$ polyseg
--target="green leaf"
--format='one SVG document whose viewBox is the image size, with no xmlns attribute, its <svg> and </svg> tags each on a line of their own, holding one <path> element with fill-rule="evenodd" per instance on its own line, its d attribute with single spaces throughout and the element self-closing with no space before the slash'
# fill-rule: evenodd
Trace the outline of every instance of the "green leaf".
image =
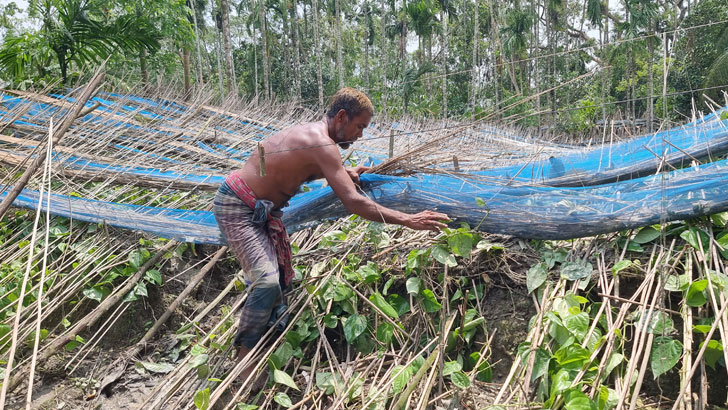
<svg viewBox="0 0 728 410">
<path fill-rule="evenodd" d="M 447 376 L 462 370 L 462 364 L 456 361 L 449 361 L 444 363 L 444 365 L 442 373 L 443 376 Z"/>
<path fill-rule="evenodd" d="M 382 291 L 383 295 L 387 295 L 389 289 L 394 283 L 398 278 L 398 275 L 394 275 L 389 278 L 385 284 Z"/>
<path fill-rule="evenodd" d="M 416 277 L 411 277 L 407 279 L 406 284 L 407 293 L 416 295 L 419 294 L 422 287 L 422 281 L 420 278 Z"/>
<path fill-rule="evenodd" d="M 660 231 L 657 230 L 651 227 L 644 227 L 632 238 L 632 242 L 639 244 L 643 244 L 648 243 L 654 240 L 660 236 Z"/>
<path fill-rule="evenodd" d="M 275 369 L 282 369 L 288 362 L 293 355 L 294 351 L 293 347 L 289 342 L 285 342 L 271 355 L 269 360 L 271 361 Z"/>
<path fill-rule="evenodd" d="M 724 358 L 723 351 L 724 350 L 723 346 L 719 341 L 711 339 L 708 343 L 704 354 L 705 362 L 711 369 L 715 370 L 715 365 L 720 359 Z M 702 348 L 704 342 L 701 341 L 700 348 Z"/>
<path fill-rule="evenodd" d="M 377 265 L 370 261 L 367 265 L 360 267 L 357 272 L 363 280 L 363 282 L 368 284 L 373 283 L 379 280 L 380 276 Z"/>
<path fill-rule="evenodd" d="M 691 283 L 686 292 L 685 302 L 688 306 L 695 307 L 703 306 L 707 301 L 704 291 L 707 287 L 708 283 L 707 279 L 702 280 Z"/>
<path fill-rule="evenodd" d="M 566 395 L 565 402 L 565 410 L 597 410 L 597 406 L 587 395 L 582 392 L 578 390 L 572 390 Z"/>
<path fill-rule="evenodd" d="M 612 273 L 615 274 L 619 273 L 619 272 L 632 266 L 633 262 L 629 260 L 621 260 L 615 264 L 612 268 Z"/>
<path fill-rule="evenodd" d="M 399 316 L 395 309 L 391 306 L 379 292 L 374 292 L 369 298 L 370 301 L 385 314 L 391 318 L 395 319 L 399 319 Z"/>
<path fill-rule="evenodd" d="M 685 289 L 688 285 L 689 280 L 686 273 L 681 275 L 667 275 L 664 288 L 669 291 L 674 292 L 680 291 Z"/>
<path fill-rule="evenodd" d="M 450 248 L 457 255 L 463 257 L 469 256 L 472 251 L 473 243 L 473 235 L 468 232 L 458 232 L 448 238 L 448 244 Z"/>
<path fill-rule="evenodd" d="M 168 373 L 175 369 L 175 366 L 169 363 L 156 363 L 148 361 L 137 361 L 136 364 L 141 366 L 147 370 L 154 373 L 161 373 L 163 374 Z"/>
<path fill-rule="evenodd" d="M 335 379 L 331 372 L 317 372 L 315 378 L 317 387 L 324 392 L 325 396 L 326 395 L 332 394 L 337 386 L 343 384 L 341 377 L 337 375 Z"/>
<path fill-rule="evenodd" d="M 620 398 L 616 391 L 612 389 L 605 386 L 601 386 L 600 388 L 598 401 L 599 400 L 598 406 L 599 410 L 609 410 L 617 406 Z"/>
<path fill-rule="evenodd" d="M 652 311 L 649 316 L 650 318 L 646 331 L 651 334 L 662 335 L 673 333 L 675 330 L 673 321 L 667 313 L 660 311 Z M 644 327 L 644 319 L 648 316 L 646 311 L 640 314 L 638 322 L 635 326 L 638 328 Z"/>
<path fill-rule="evenodd" d="M 451 267 L 458 266 L 454 256 L 442 245 L 439 244 L 432 247 L 431 253 L 434 259 L 444 265 Z"/>
<path fill-rule="evenodd" d="M 287 373 L 283 371 L 278 369 L 274 369 L 273 378 L 274 382 L 288 386 L 296 390 L 299 390 L 292 378 Z"/>
<path fill-rule="evenodd" d="M 394 326 L 389 323 L 385 322 L 380 324 L 377 328 L 376 335 L 377 340 L 387 345 L 389 344 L 393 336 Z"/>
<path fill-rule="evenodd" d="M 690 227 L 689 229 L 682 232 L 680 236 L 691 246 L 696 250 L 700 250 L 707 251 L 708 246 L 709 242 L 709 238 L 707 234 L 703 231 L 694 227 Z"/>
<path fill-rule="evenodd" d="M 713 327 L 710 325 L 694 325 L 693 327 L 694 331 L 704 334 L 707 334 L 710 330 Z"/>
<path fill-rule="evenodd" d="M 567 250 L 560 248 L 556 250 L 548 249 L 542 252 L 542 256 L 544 261 L 550 269 L 554 267 L 556 263 L 565 263 L 567 256 Z"/>
<path fill-rule="evenodd" d="M 392 383 L 394 394 L 399 394 L 403 390 L 407 383 L 414 373 L 412 366 L 405 367 L 401 365 L 394 366 L 393 372 L 394 378 Z"/>
<path fill-rule="evenodd" d="M 619 353 L 612 353 L 608 360 L 606 364 L 605 369 L 602 375 L 602 380 L 605 380 L 618 365 L 624 360 L 624 356 Z"/>
<path fill-rule="evenodd" d="M 551 391 L 551 396 L 555 396 L 568 389 L 571 383 L 571 379 L 568 373 L 565 369 L 560 369 L 557 373 L 552 376 Z"/>
<path fill-rule="evenodd" d="M 205 388 L 207 389 L 197 391 L 194 397 L 194 404 L 197 409 L 201 410 L 205 410 L 209 407 L 210 401 L 210 392 L 209 388 Z"/>
<path fill-rule="evenodd" d="M 683 345 L 679 341 L 668 337 L 658 337 L 654 339 L 650 357 L 650 363 L 653 375 L 655 379 L 669 370 L 678 362 L 682 354 Z"/>
<path fill-rule="evenodd" d="M 143 248 L 142 249 L 133 251 L 129 253 L 128 260 L 131 266 L 136 270 L 137 270 L 143 265 L 145 261 L 151 257 L 151 255 L 149 251 Z"/>
<path fill-rule="evenodd" d="M 274 395 L 274 396 L 273 400 L 281 406 L 285 408 L 288 408 L 293 406 L 293 404 L 291 400 L 287 394 L 283 392 L 279 392 Z"/>
<path fill-rule="evenodd" d="M 203 353 L 196 355 L 190 360 L 189 364 L 191 368 L 196 368 L 205 364 L 206 364 L 209 358 L 208 354 L 204 353 Z"/>
<path fill-rule="evenodd" d="M 431 313 L 439 311 L 442 307 L 435 296 L 431 289 L 426 289 L 422 291 L 423 297 L 423 302 L 425 309 L 426 313 Z"/>
<path fill-rule="evenodd" d="M 145 282 L 140 282 L 137 283 L 137 284 L 134 291 L 135 295 L 140 296 L 148 297 L 148 293 L 147 288 Z"/>
<path fill-rule="evenodd" d="M 497 250 L 501 250 L 505 249 L 505 245 L 498 243 L 493 243 L 487 240 L 480 240 L 476 245 L 476 249 L 479 250 L 484 251 Z"/>
<path fill-rule="evenodd" d="M 591 263 L 575 262 L 564 262 L 561 266 L 561 277 L 568 280 L 574 281 L 581 280 L 587 278 L 591 276 L 593 271 L 593 267 Z"/>
<path fill-rule="evenodd" d="M 387 297 L 388 303 L 394 307 L 398 314 L 401 316 L 410 311 L 410 306 L 408 300 L 397 294 L 392 294 Z"/>
<path fill-rule="evenodd" d="M 101 302 L 102 298 L 103 298 L 103 294 L 102 290 L 96 287 L 92 287 L 94 288 L 88 288 L 83 290 L 83 295 L 88 298 L 96 301 Z"/>
<path fill-rule="evenodd" d="M 470 387 L 470 381 L 468 377 L 461 371 L 456 371 L 450 375 L 452 383 L 457 387 L 461 389 L 465 389 L 469 387 Z"/>
<path fill-rule="evenodd" d="M 236 410 L 255 410 L 259 409 L 259 406 L 255 405 L 248 404 L 242 403 L 238 403 L 236 407 Z"/>
<path fill-rule="evenodd" d="M 151 269 L 146 272 L 145 277 L 149 282 L 159 285 L 162 285 L 162 277 L 161 273 L 157 270 L 153 269 Z"/>
<path fill-rule="evenodd" d="M 531 374 L 531 381 L 534 381 L 540 377 L 545 376 L 548 372 L 549 365 L 551 360 L 551 356 L 549 352 L 542 348 L 540 348 L 531 354 L 535 354 L 534 365 L 533 370 Z"/>
<path fill-rule="evenodd" d="M 482 198 L 476 197 L 475 196 L 475 201 L 477 206 L 480 207 L 485 207 L 486 203 Z"/>
<path fill-rule="evenodd" d="M 548 266 L 544 261 L 535 265 L 528 270 L 527 275 L 527 285 L 528 293 L 530 293 L 537 289 L 546 281 L 548 274 Z"/>
<path fill-rule="evenodd" d="M 570 315 L 563 319 L 564 326 L 580 341 L 582 342 L 588 331 L 590 320 L 589 315 L 585 312 L 581 312 L 581 313 Z"/>
<path fill-rule="evenodd" d="M 346 340 L 349 344 L 353 344 L 356 338 L 360 335 L 366 330 L 367 326 L 367 319 L 364 315 L 355 314 L 350 316 L 349 316 L 344 324 L 344 332 Z"/>
<path fill-rule="evenodd" d="M 714 225 L 718 227 L 725 228 L 727 223 L 728 223 L 728 212 L 724 212 L 720 213 L 711 215 L 711 220 Z"/>
</svg>

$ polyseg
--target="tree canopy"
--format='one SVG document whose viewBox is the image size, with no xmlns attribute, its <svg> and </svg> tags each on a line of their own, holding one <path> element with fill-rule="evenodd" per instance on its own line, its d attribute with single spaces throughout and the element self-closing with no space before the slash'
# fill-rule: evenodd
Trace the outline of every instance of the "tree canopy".
<svg viewBox="0 0 728 410">
<path fill-rule="evenodd" d="M 690 0 L 676 3 L 645 0 L 622 0 L 616 4 L 597 0 L 582 2 L 563 0 L 370 0 L 352 3 L 335 0 L 242 0 L 238 2 L 194 0 L 35 0 L 23 11 L 13 2 L 0 9 L 0 33 L 5 34 L 0 49 L 0 79 L 5 87 L 25 88 L 52 85 L 63 88 L 107 58 L 111 79 L 128 87 L 150 84 L 151 77 L 157 85 L 177 85 L 184 94 L 201 87 L 216 88 L 221 99 L 233 95 L 246 99 L 293 100 L 316 110 L 342 85 L 362 88 L 370 95 L 378 111 L 393 115 L 498 119 L 528 127 L 542 127 L 568 133 L 586 133 L 614 119 L 630 122 L 640 120 L 652 129 L 664 121 L 678 121 L 709 98 L 722 103 L 728 80 L 728 10 L 723 0 Z M 26 15 L 31 25 L 17 24 Z"/>
</svg>

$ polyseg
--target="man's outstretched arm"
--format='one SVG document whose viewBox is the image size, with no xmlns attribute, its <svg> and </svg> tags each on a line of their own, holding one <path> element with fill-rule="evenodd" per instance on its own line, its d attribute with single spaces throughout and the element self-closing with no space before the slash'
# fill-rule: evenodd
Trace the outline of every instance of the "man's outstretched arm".
<svg viewBox="0 0 728 410">
<path fill-rule="evenodd" d="M 425 211 L 415 214 L 408 214 L 382 206 L 360 194 L 346 169 L 341 165 L 339 155 L 335 147 L 322 147 L 320 155 L 318 156 L 321 169 L 329 184 L 349 212 L 356 214 L 366 219 L 378 222 L 394 223 L 418 230 L 438 230 L 447 226 L 442 221 L 450 220 L 446 214 L 432 211 Z"/>
</svg>

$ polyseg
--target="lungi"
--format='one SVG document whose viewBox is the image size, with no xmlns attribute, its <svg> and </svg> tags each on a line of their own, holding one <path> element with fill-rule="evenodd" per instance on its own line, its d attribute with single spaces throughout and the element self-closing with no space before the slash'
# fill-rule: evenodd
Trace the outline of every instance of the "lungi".
<svg viewBox="0 0 728 410">
<path fill-rule="evenodd" d="M 239 327 L 234 344 L 252 349 L 265 332 L 273 311 L 283 303 L 283 290 L 290 282 L 294 273 L 291 263 L 291 250 L 288 236 L 281 220 L 282 212 L 273 208 L 273 203 L 266 200 L 258 200 L 242 178 L 236 172 L 229 175 L 219 189 L 214 199 L 213 212 L 225 240 L 242 265 L 245 284 L 249 291 L 248 298 L 241 311 Z"/>
</svg>

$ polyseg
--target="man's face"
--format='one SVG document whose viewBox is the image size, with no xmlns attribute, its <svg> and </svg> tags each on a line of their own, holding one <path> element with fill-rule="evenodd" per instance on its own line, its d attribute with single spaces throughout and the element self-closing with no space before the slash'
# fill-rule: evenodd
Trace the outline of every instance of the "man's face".
<svg viewBox="0 0 728 410">
<path fill-rule="evenodd" d="M 365 111 L 351 119 L 350 120 L 344 111 L 343 114 L 343 118 L 340 118 L 340 127 L 336 136 L 336 140 L 342 148 L 347 149 L 351 144 L 362 136 L 363 131 L 370 123 L 372 115 Z"/>
</svg>

